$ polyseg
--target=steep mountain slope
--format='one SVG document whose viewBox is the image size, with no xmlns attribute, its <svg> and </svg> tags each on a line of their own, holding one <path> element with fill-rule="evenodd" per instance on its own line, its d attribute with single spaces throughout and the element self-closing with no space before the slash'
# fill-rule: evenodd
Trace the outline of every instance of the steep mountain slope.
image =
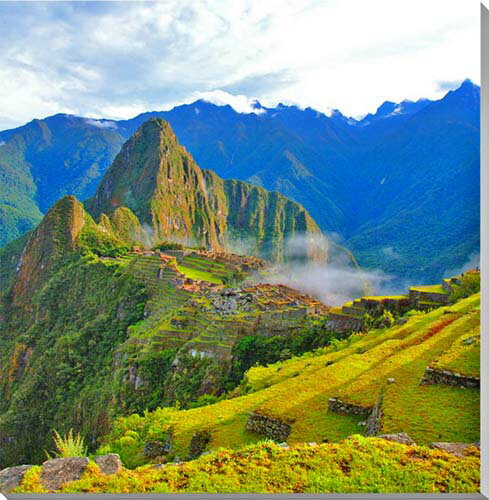
<svg viewBox="0 0 489 500">
<path fill-rule="evenodd" d="M 478 226 L 479 108 L 479 88 L 468 81 L 440 101 L 386 102 L 374 113 L 357 122 L 336 112 L 329 117 L 314 110 L 280 105 L 275 108 L 265 108 L 257 104 L 255 113 L 239 114 L 229 106 L 218 106 L 202 101 L 177 107 L 170 111 L 145 113 L 133 119 L 116 122 L 89 120 L 61 115 L 34 122 L 14 131 L 0 132 L 0 141 L 7 143 L 0 147 L 0 188 L 4 202 L 0 207 L 4 228 L 0 242 L 6 242 L 30 227 L 56 198 L 70 192 L 84 197 L 92 194 L 99 179 L 123 142 L 151 117 L 162 117 L 169 121 L 179 140 L 193 156 L 201 167 L 211 169 L 224 178 L 237 178 L 277 191 L 302 204 L 324 231 L 338 233 L 359 258 L 361 266 L 381 269 L 408 279 L 438 280 L 446 269 L 460 267 L 479 251 Z M 7 150 L 10 160 L 2 159 L 2 152 Z"/>
<path fill-rule="evenodd" d="M 288 287 L 255 284 L 264 264 L 260 259 L 164 244 L 166 251 L 128 251 L 120 225 L 134 217 L 126 207 L 114 224 L 103 217 L 98 225 L 74 197 L 65 197 L 53 206 L 35 231 L 0 250 L 0 467 L 44 460 L 44 449 L 49 448 L 53 427 L 63 432 L 71 428 L 81 433 L 92 451 L 99 445 L 101 436 L 110 432 L 114 418 L 137 411 L 145 416 L 132 416 L 115 424 L 104 448 L 120 452 L 127 464 L 135 465 L 147 460 L 143 452 L 145 442 L 170 439 L 172 453 L 186 458 L 194 433 L 205 445 L 235 447 L 270 436 L 258 429 L 244 429 L 251 414 L 272 419 L 276 428 L 289 430 L 291 441 L 336 440 L 358 432 L 360 416 L 327 411 L 328 398 L 340 395 L 347 402 L 365 409 L 375 403 L 386 379 L 392 376 L 400 383 L 385 387 L 382 430 L 398 431 L 399 422 L 421 442 L 436 438 L 476 440 L 478 390 L 418 385 L 426 365 L 472 376 L 477 374 L 475 341 L 479 322 L 479 299 L 477 295 L 449 307 L 418 315 L 391 328 L 351 337 L 343 344 L 337 342 L 352 332 L 335 333 L 327 328 L 328 307 Z M 160 139 L 171 140 L 167 123 L 156 121 L 143 126 L 141 134 L 167 131 Z M 244 371 L 263 360 L 280 364 L 254 368 L 243 378 Z M 416 416 L 429 410 L 430 417 L 421 428 Z M 328 347 L 304 357 L 291 358 L 323 345 Z M 195 454 L 203 451 L 198 443 Z"/>
<path fill-rule="evenodd" d="M 200 166 L 213 170 L 222 177 L 246 180 L 270 190 L 275 190 L 304 205 L 308 211 L 314 211 L 315 219 L 324 230 L 339 231 L 346 223 L 347 213 L 335 200 L 336 184 L 341 181 L 329 166 L 335 163 L 315 148 L 318 144 L 309 144 L 304 141 L 303 137 L 275 118 L 279 109 L 274 110 L 258 109 L 265 112 L 258 114 L 244 114 L 235 112 L 230 106 L 219 106 L 200 100 L 192 104 L 179 106 L 168 112 L 154 113 L 146 113 L 131 120 L 118 122 L 119 129 L 127 134 L 132 132 L 145 120 L 152 116 L 162 117 L 171 124 L 179 140 L 192 154 Z M 335 135 L 331 140 L 325 139 L 327 152 L 335 158 L 342 158 L 341 152 L 336 151 L 339 141 Z M 323 172 L 321 176 L 314 171 Z M 297 109 L 299 115 L 304 114 Z"/>
<path fill-rule="evenodd" d="M 168 123 L 154 118 L 143 125 L 124 146 L 89 204 L 96 221 L 73 196 L 66 196 L 52 206 L 37 228 L 0 250 L 0 463 L 9 464 L 41 457 L 52 427 L 75 427 L 94 444 L 107 429 L 112 417 L 136 409 L 140 411 L 162 404 L 188 404 L 206 393 L 215 397 L 238 383 L 244 369 L 232 365 L 234 345 L 245 335 L 264 336 L 272 332 L 284 342 L 294 335 L 296 348 L 303 352 L 314 333 L 317 312 L 327 310 L 326 306 L 290 288 L 252 288 L 253 281 L 239 289 L 225 289 L 224 284 L 238 286 L 251 272 L 256 273 L 266 264 L 260 259 L 223 253 L 241 238 L 258 253 L 279 261 L 287 257 L 287 238 L 301 235 L 311 258 L 326 260 L 327 245 L 316 224 L 302 207 L 280 195 L 240 181 L 222 180 L 214 173 L 201 170 L 178 142 Z M 145 246 L 151 241 L 174 255 L 149 250 L 129 252 L 131 245 Z M 196 250 L 163 240 L 178 240 L 210 248 Z"/>
<path fill-rule="evenodd" d="M 25 149 L 24 138 L 17 136 L 7 143 L 0 140 L 0 247 L 20 236 L 31 228 L 41 219 L 42 215 L 35 200 L 37 188 L 31 173 L 24 160 L 23 153 Z"/>
<path fill-rule="evenodd" d="M 34 226 L 53 203 L 66 194 L 72 194 L 82 199 L 87 197 L 93 193 L 102 175 L 125 140 L 114 128 L 110 128 L 110 122 L 88 120 L 68 115 L 56 115 L 42 120 L 36 120 L 16 129 L 0 132 L 0 247 Z"/>
<path fill-rule="evenodd" d="M 355 211 L 362 214 L 348 243 L 363 264 L 370 266 L 381 265 L 385 271 L 418 277 L 427 276 L 441 276 L 445 270 L 460 267 L 479 247 L 479 189 L 480 166 L 479 157 L 480 103 L 478 87 L 467 81 L 458 90 L 450 92 L 442 100 L 429 104 L 405 122 L 402 127 L 392 132 L 386 140 L 369 151 L 354 189 L 363 190 L 369 194 L 355 199 Z M 413 270 L 413 259 L 417 264 Z"/>
<path fill-rule="evenodd" d="M 228 250 L 245 245 L 249 253 L 278 261 L 287 259 L 287 247 L 289 239 L 305 236 L 305 253 L 311 257 L 321 258 L 321 252 L 326 252 L 326 242 L 318 227 L 303 207 L 276 192 L 271 192 L 241 181 L 220 179 L 214 172 L 201 170 L 187 151 L 178 142 L 169 124 L 161 119 L 153 118 L 141 126 L 125 145 L 105 175 L 93 198 L 87 204 L 88 210 L 98 220 L 105 214 L 110 216 L 117 208 L 127 207 L 137 216 L 142 226 L 149 227 L 155 242 L 167 240 L 180 241 L 188 245 L 204 245 L 216 250 Z"/>
</svg>

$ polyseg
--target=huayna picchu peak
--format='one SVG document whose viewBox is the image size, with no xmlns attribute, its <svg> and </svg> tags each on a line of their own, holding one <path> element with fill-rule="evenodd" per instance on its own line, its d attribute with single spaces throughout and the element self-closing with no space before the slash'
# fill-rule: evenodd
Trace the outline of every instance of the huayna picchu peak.
<svg viewBox="0 0 489 500">
<path fill-rule="evenodd" d="M 121 151 L 107 171 L 93 197 L 86 204 L 88 210 L 98 222 L 105 216 L 112 220 L 117 218 L 117 210 L 123 207 L 131 211 L 139 221 L 141 227 L 147 229 L 155 241 L 173 240 L 191 246 L 204 246 L 216 251 L 231 250 L 245 245 L 249 253 L 275 261 L 287 260 L 287 244 L 290 239 L 302 235 L 310 236 L 305 252 L 309 258 L 327 260 L 327 241 L 307 211 L 299 204 L 288 199 L 277 192 L 272 192 L 239 180 L 223 180 L 212 171 L 201 169 L 184 147 L 180 145 L 169 123 L 159 118 L 152 118 L 141 126 L 123 146 Z"/>
</svg>

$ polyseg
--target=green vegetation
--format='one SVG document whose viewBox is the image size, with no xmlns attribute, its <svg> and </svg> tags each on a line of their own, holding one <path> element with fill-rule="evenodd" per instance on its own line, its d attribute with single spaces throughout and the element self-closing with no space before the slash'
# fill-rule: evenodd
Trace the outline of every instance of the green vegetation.
<svg viewBox="0 0 489 500">
<path fill-rule="evenodd" d="M 460 280 L 460 284 L 453 287 L 453 291 L 450 297 L 450 301 L 454 303 L 461 299 L 469 296 L 480 291 L 480 272 L 471 272 L 469 271 L 459 278 Z"/>
<path fill-rule="evenodd" d="M 86 438 L 86 443 L 96 443 L 98 438 L 107 432 L 113 414 L 121 414 L 113 394 L 118 385 L 117 372 L 114 374 L 114 351 L 127 337 L 127 328 L 141 319 L 147 295 L 144 285 L 117 265 L 107 266 L 96 257 L 71 255 L 57 261 L 45 284 L 34 292 L 31 302 L 34 313 L 17 308 L 12 312 L 7 305 L 2 306 L 3 321 L 0 325 L 0 435 L 16 436 L 16 443 L 3 445 L 0 450 L 0 463 L 6 466 L 43 460 L 43 450 L 51 445 L 51 429 L 55 428 L 62 432 L 72 428 Z"/>
<path fill-rule="evenodd" d="M 185 247 L 181 244 L 176 242 L 167 241 L 165 241 L 157 244 L 152 247 L 152 250 L 168 251 L 169 250 L 181 250 Z"/>
<path fill-rule="evenodd" d="M 53 431 L 54 435 L 54 442 L 56 450 L 53 454 L 55 458 L 80 457 L 87 455 L 87 449 L 84 443 L 83 437 L 79 434 L 74 434 L 72 428 L 67 433 L 62 436 L 55 430 Z M 52 458 L 50 453 L 46 452 L 48 458 Z"/>
<path fill-rule="evenodd" d="M 478 436 L 478 391 L 419 385 L 425 369 L 434 359 L 452 346 L 455 341 L 479 326 L 479 295 L 474 295 L 453 305 L 410 317 L 407 323 L 362 334 L 356 334 L 315 351 L 267 366 L 253 367 L 247 372 L 242 386 L 233 393 L 234 398 L 223 400 L 211 405 L 182 411 L 171 408 L 159 409 L 141 416 L 134 415 L 116 421 L 103 450 L 120 453 L 125 463 L 134 466 L 144 463 L 143 457 L 134 450 L 142 450 L 144 441 L 158 438 L 159 434 L 172 432 L 173 452 L 177 457 L 187 456 L 190 439 L 194 433 L 203 430 L 211 430 L 210 448 L 238 447 L 261 438 L 246 431 L 245 426 L 249 412 L 257 410 L 292 423 L 292 431 L 287 441 L 293 443 L 328 440 L 336 441 L 357 432 L 360 417 L 336 414 L 327 411 L 328 399 L 333 396 L 361 406 L 373 406 L 381 390 L 385 390 L 383 411 L 382 432 L 408 432 L 420 445 L 435 441 L 476 441 Z M 387 378 L 394 378 L 395 384 L 387 384 Z M 132 444 L 129 449 L 124 445 L 129 438 Z"/>
<path fill-rule="evenodd" d="M 181 265 L 177 266 L 178 271 L 185 275 L 188 278 L 195 280 L 201 280 L 217 284 L 222 284 L 222 279 L 216 278 L 212 273 Z"/>
<path fill-rule="evenodd" d="M 298 493 L 474 493 L 479 491 L 480 472 L 480 454 L 476 447 L 471 448 L 465 457 L 460 458 L 442 451 L 419 447 L 414 448 L 391 442 L 354 435 L 341 443 L 312 446 L 304 444 L 285 449 L 271 442 L 262 442 L 242 448 L 238 451 L 222 449 L 194 461 L 179 465 L 170 464 L 158 469 L 150 467 L 128 470 L 109 476 L 102 474 L 96 465 L 91 463 L 81 480 L 65 484 L 60 491 L 64 493 Z M 39 479 L 39 470 L 31 470 L 15 493 L 43 492 Z"/>
<path fill-rule="evenodd" d="M 480 377 L 480 328 L 477 326 L 470 331 L 461 336 L 450 348 L 436 359 L 431 365 L 434 368 L 440 370 L 447 370 L 467 376 L 476 377 Z"/>
<path fill-rule="evenodd" d="M 447 290 L 444 289 L 442 285 L 427 285 L 425 286 L 414 286 L 410 287 L 410 290 L 422 292 L 435 293 L 444 294 L 448 294 Z"/>
</svg>

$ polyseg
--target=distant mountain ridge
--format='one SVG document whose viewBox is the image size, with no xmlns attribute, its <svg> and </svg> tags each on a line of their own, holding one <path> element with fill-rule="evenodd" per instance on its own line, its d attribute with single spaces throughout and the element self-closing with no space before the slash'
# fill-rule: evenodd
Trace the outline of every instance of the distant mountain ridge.
<svg viewBox="0 0 489 500">
<path fill-rule="evenodd" d="M 243 114 L 235 112 L 230 106 L 219 106 L 203 101 L 176 107 L 170 111 L 145 113 L 130 120 L 114 121 L 89 119 L 60 115 L 34 121 L 20 128 L 0 133 L 0 178 L 0 244 L 6 243 L 33 225 L 54 201 L 65 194 L 74 193 L 80 200 L 91 196 L 101 177 L 125 140 L 145 121 L 152 117 L 163 117 L 171 124 L 179 140 L 194 157 L 200 166 L 212 170 L 225 179 L 236 178 L 279 192 L 303 205 L 324 231 L 338 233 L 358 257 L 361 265 L 416 279 L 436 280 L 448 269 L 457 268 L 479 251 L 478 227 L 479 223 L 479 87 L 466 80 L 461 86 L 438 101 L 420 100 L 415 102 L 385 103 L 374 113 L 356 121 L 335 111 L 329 117 L 312 109 L 280 105 L 275 108 L 261 108 L 260 113 Z M 440 199 L 442 204 L 432 211 Z"/>
</svg>

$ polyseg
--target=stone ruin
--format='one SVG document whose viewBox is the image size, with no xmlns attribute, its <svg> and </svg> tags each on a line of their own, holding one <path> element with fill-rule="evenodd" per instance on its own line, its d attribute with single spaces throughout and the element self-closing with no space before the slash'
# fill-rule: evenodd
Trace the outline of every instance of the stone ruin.
<svg viewBox="0 0 489 500">
<path fill-rule="evenodd" d="M 383 396 L 383 392 L 381 392 L 378 397 L 376 403 L 371 407 L 366 407 L 346 402 L 338 398 L 330 398 L 328 401 L 328 411 L 336 413 L 366 417 L 366 421 L 362 422 L 362 425 L 365 425 L 365 436 L 375 436 L 379 433 L 381 426 Z"/>
<path fill-rule="evenodd" d="M 365 316 L 368 315 L 374 318 L 380 318 L 386 310 L 398 314 L 403 314 L 410 310 L 428 310 L 448 304 L 450 296 L 455 287 L 461 284 L 462 275 L 443 280 L 438 290 L 434 287 L 410 287 L 408 294 L 396 296 L 366 296 L 345 304 L 341 307 L 332 308 L 329 312 L 326 327 L 334 332 L 362 331 L 365 327 Z M 478 269 L 465 272 L 464 274 L 479 273 Z"/>
<path fill-rule="evenodd" d="M 447 370 L 439 370 L 428 366 L 426 369 L 420 384 L 423 385 L 435 385 L 439 384 L 465 388 L 480 388 L 480 378 L 466 376 Z"/>
<path fill-rule="evenodd" d="M 254 411 L 249 414 L 246 426 L 246 431 L 255 433 L 273 440 L 280 442 L 286 441 L 291 431 L 291 425 L 278 418 L 273 417 Z"/>
<path fill-rule="evenodd" d="M 253 307 L 254 301 L 254 295 L 243 290 L 230 288 L 225 288 L 208 295 L 213 308 L 213 312 L 220 315 L 224 315 L 235 314 L 239 312 L 250 312 L 255 308 Z"/>
<path fill-rule="evenodd" d="M 210 251 L 206 250 L 198 250 L 193 252 L 194 255 L 206 257 L 206 258 L 220 262 L 236 269 L 247 271 L 263 269 L 266 265 L 266 261 L 260 258 L 252 256 L 245 256 L 231 253 Z"/>
<path fill-rule="evenodd" d="M 268 311 L 283 309 L 287 307 L 305 307 L 307 314 L 327 314 L 330 308 L 321 302 L 308 295 L 284 285 L 280 284 L 275 285 L 269 284 L 259 284 L 244 289 L 245 292 L 250 293 L 257 299 L 261 310 Z"/>
<path fill-rule="evenodd" d="M 328 403 L 328 410 L 335 413 L 355 415 L 367 417 L 372 413 L 372 407 L 365 407 L 345 402 L 338 398 L 329 398 Z"/>
</svg>

